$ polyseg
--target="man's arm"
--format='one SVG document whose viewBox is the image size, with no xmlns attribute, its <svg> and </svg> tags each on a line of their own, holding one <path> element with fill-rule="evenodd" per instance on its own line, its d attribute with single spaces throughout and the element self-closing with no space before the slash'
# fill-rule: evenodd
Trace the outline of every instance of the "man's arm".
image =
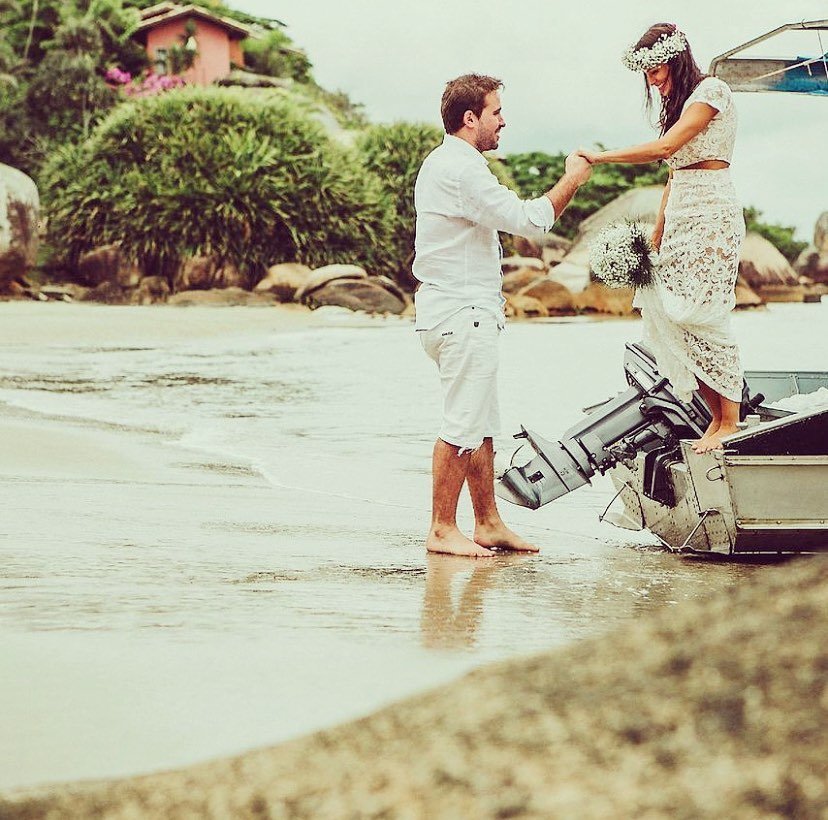
<svg viewBox="0 0 828 820">
<path fill-rule="evenodd" d="M 461 179 L 461 190 L 465 214 L 469 220 L 492 229 L 530 238 L 540 237 L 550 230 L 577 190 L 591 175 L 591 165 L 582 157 L 574 154 L 567 157 L 564 175 L 552 189 L 542 196 L 532 200 L 521 200 L 516 193 L 500 183 L 488 169 L 482 166 L 470 166 L 468 171 Z"/>
<path fill-rule="evenodd" d="M 544 195 L 552 202 L 556 219 L 558 219 L 580 186 L 588 180 L 591 174 L 591 166 L 583 156 L 573 153 L 566 158 L 564 174 L 556 185 Z"/>
</svg>

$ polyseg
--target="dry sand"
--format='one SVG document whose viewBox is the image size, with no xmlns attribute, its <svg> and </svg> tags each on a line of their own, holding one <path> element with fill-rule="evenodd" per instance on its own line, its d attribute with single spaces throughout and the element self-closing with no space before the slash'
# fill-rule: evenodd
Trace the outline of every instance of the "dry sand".
<svg viewBox="0 0 828 820">
<path fill-rule="evenodd" d="M 567 817 L 590 818 L 621 817 L 825 817 L 828 810 L 828 563 L 817 557 L 758 575 L 736 590 L 658 613 L 619 631 L 559 651 L 490 666 L 431 693 L 406 700 L 366 718 L 283 745 L 175 772 L 85 786 L 73 785 L 7 794 L 0 807 L 3 818 L 112 817 Z"/>
</svg>

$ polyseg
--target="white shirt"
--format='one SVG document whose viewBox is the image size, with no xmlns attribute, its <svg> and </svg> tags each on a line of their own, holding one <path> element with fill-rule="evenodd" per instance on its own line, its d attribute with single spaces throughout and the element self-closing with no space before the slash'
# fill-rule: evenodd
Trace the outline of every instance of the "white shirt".
<svg viewBox="0 0 828 820">
<path fill-rule="evenodd" d="M 416 232 L 413 274 L 421 283 L 415 295 L 416 330 L 430 329 L 463 308 L 472 306 L 492 312 L 502 327 L 505 322 L 503 310 L 501 255 L 498 231 L 534 238 L 549 232 L 555 220 L 554 207 L 547 196 L 523 201 L 512 191 L 498 182 L 483 155 L 465 140 L 447 134 L 442 144 L 430 153 L 421 166 L 415 185 Z"/>
</svg>

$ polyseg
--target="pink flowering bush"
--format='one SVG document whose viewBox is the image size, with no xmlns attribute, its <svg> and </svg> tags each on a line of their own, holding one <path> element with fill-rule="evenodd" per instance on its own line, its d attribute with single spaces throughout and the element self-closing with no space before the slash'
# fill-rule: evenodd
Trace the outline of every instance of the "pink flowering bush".
<svg viewBox="0 0 828 820">
<path fill-rule="evenodd" d="M 112 67 L 105 73 L 105 79 L 111 84 L 122 87 L 124 94 L 128 97 L 144 97 L 153 96 L 186 85 L 184 78 L 178 75 L 161 75 L 153 73 L 149 73 L 139 78 L 133 78 L 131 74 L 116 67 Z"/>
</svg>

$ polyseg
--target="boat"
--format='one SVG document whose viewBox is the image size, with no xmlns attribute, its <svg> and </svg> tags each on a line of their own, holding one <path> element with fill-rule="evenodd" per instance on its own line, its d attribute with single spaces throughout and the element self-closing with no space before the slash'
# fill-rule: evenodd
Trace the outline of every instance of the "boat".
<svg viewBox="0 0 828 820">
<path fill-rule="evenodd" d="M 498 497 L 534 510 L 590 483 L 595 474 L 608 474 L 617 492 L 600 518 L 625 529 L 650 530 L 666 548 L 680 553 L 730 556 L 828 551 L 828 403 L 808 403 L 808 398 L 828 393 L 828 372 L 745 372 L 740 431 L 723 439 L 724 450 L 696 454 L 691 448 L 710 422 L 710 412 L 699 392 L 685 402 L 678 398 L 668 380 L 659 374 L 653 355 L 641 344 L 627 344 L 623 363 L 628 389 L 584 411 L 584 416 L 554 441 L 522 427 L 515 437 L 523 442 L 495 483 Z M 784 25 L 716 57 L 709 72 L 727 81 L 735 91 L 779 91 L 828 96 L 828 57 L 819 32 L 828 31 L 828 19 Z M 739 53 L 780 33 L 799 30 L 817 32 L 819 57 L 775 59 L 734 57 Z"/>
</svg>

